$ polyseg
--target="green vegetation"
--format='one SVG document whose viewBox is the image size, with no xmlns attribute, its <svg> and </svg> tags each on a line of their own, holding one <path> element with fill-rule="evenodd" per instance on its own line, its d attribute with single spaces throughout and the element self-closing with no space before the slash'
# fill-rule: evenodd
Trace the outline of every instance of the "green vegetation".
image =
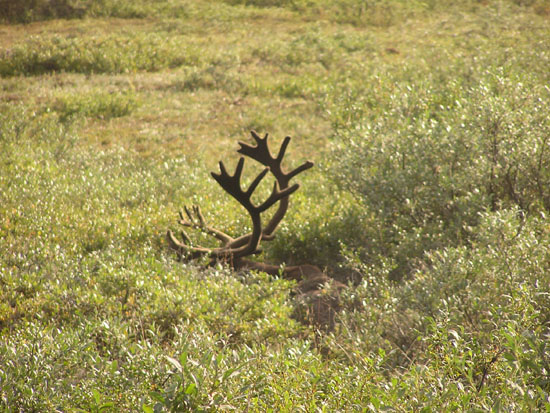
<svg viewBox="0 0 550 413">
<path fill-rule="evenodd" d="M 0 411 L 427 411 L 550 411 L 550 71 L 550 7 L 545 0 L 432 1 L 276 0 L 180 0 L 138 1 L 38 0 L 18 2 L 0 0 L 0 207 Z M 200 204 L 209 222 L 235 235 L 250 226 L 246 216 L 208 177 L 220 158 L 232 165 L 237 140 L 246 140 L 249 129 L 270 133 L 276 142 L 291 134 L 288 162 L 296 165 L 310 157 L 318 166 L 304 175 L 284 222 L 260 259 L 274 263 L 319 265 L 337 279 L 349 282 L 334 331 L 318 332 L 296 321 L 291 282 L 256 273 L 245 274 L 177 262 L 162 238 L 183 205 Z"/>
</svg>

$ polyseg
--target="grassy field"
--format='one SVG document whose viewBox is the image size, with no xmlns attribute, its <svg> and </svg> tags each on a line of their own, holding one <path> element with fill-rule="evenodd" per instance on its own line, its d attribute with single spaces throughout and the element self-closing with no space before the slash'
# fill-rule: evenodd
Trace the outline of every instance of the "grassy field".
<svg viewBox="0 0 550 413">
<path fill-rule="evenodd" d="M 550 23 L 550 4 L 545 0 L 462 0 L 458 1 L 352 0 L 35 0 L 24 2 L 0 1 L 0 412 L 190 411 L 550 411 Z M 314 264 L 348 285 L 334 331 L 323 332 L 297 321 L 292 282 L 259 273 L 246 274 L 178 262 L 163 238 L 167 228 L 176 229 L 177 212 L 183 205 L 200 204 L 210 223 L 237 236 L 251 226 L 245 214 L 209 177 L 219 160 L 235 166 L 238 140 L 250 141 L 249 130 L 270 134 L 275 144 L 292 135 L 286 163 L 293 166 L 311 158 L 317 166 L 303 175 L 284 222 L 259 259 L 273 264 Z"/>
</svg>

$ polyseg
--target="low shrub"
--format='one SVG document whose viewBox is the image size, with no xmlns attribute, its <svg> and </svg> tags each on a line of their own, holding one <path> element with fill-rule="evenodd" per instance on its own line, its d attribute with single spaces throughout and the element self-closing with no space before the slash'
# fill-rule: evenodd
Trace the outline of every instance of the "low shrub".
<svg viewBox="0 0 550 413">
<path fill-rule="evenodd" d="M 365 265 L 353 255 L 349 255 L 349 265 L 363 273 L 363 282 L 355 289 L 344 292 L 345 310 L 340 313 L 341 330 L 333 337 L 327 337 L 324 343 L 336 354 L 353 361 L 356 354 L 379 354 L 379 367 L 391 375 L 399 370 L 403 388 L 414 401 L 414 409 L 429 406 L 435 410 L 486 408 L 496 405 L 542 410 L 549 406 L 550 378 L 548 367 L 550 354 L 547 343 L 550 332 L 550 278 L 547 270 L 550 266 L 550 228 L 544 212 L 522 220 L 519 208 L 481 214 L 472 235 L 470 247 L 449 247 L 430 252 L 431 265 L 417 272 L 413 279 L 398 284 L 387 281 L 389 267 Z M 397 408 L 399 400 L 390 404 Z M 399 392 L 398 387 L 388 392 Z"/>
<path fill-rule="evenodd" d="M 507 76 L 500 70 L 484 73 L 479 82 L 466 86 L 451 80 L 445 85 L 427 88 L 422 84 L 397 86 L 384 104 L 385 116 L 374 119 L 368 115 L 368 96 L 360 106 L 355 100 L 349 107 L 351 122 L 337 130 L 335 141 L 337 148 L 334 153 L 330 171 L 335 173 L 336 181 L 343 187 L 350 190 L 374 217 L 375 228 L 366 229 L 376 238 L 377 248 L 370 253 L 391 256 L 396 264 L 395 279 L 408 273 L 425 251 L 453 245 L 465 245 L 469 242 L 472 228 L 477 224 L 480 212 L 517 206 L 526 214 L 538 211 L 550 211 L 550 158 L 548 154 L 550 127 L 546 109 L 550 104 L 550 94 L 546 87 L 531 83 L 522 75 Z"/>
<path fill-rule="evenodd" d="M 56 111 L 59 115 L 59 119 L 64 122 L 75 116 L 81 116 L 90 117 L 107 120 L 113 118 L 125 116 L 133 112 L 139 105 L 135 95 L 128 93 L 117 93 L 94 92 L 86 94 L 70 95 L 61 96 L 52 104 L 52 109 Z"/>
<path fill-rule="evenodd" d="M 26 0 L 22 1 L 0 0 L 0 21 L 11 23 L 27 23 L 52 19 L 77 19 L 88 17 L 105 16 L 123 18 L 143 18 L 156 13 L 156 8 L 148 0 L 134 1 L 94 0 Z"/>
<path fill-rule="evenodd" d="M 149 33 L 138 36 L 114 36 L 86 38 L 66 37 L 55 35 L 51 37 L 32 37 L 24 43 L 7 50 L 1 51 L 0 76 L 33 75 L 56 72 L 95 73 L 128 73 L 138 71 L 157 71 L 163 68 L 175 67 L 187 64 L 198 64 L 202 58 L 199 51 L 191 47 L 182 47 L 181 39 L 171 38 L 168 42 L 165 37 L 159 34 Z"/>
<path fill-rule="evenodd" d="M 28 23 L 32 21 L 56 18 L 82 18 L 87 10 L 79 5 L 75 5 L 76 2 L 71 0 L 28 0 L 22 1 L 0 0 L 0 21 L 16 23 Z"/>
</svg>

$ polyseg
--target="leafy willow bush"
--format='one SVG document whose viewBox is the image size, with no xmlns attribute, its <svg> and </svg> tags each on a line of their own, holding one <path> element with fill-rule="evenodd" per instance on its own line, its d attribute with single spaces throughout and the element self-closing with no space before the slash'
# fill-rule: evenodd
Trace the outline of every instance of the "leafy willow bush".
<svg viewBox="0 0 550 413">
<path fill-rule="evenodd" d="M 513 406 L 539 411 L 549 407 L 550 399 L 550 354 L 547 343 L 550 333 L 550 253 L 549 249 L 550 231 L 546 214 L 541 213 L 523 220 L 518 208 L 481 214 L 478 224 L 473 231 L 471 245 L 439 249 L 430 253 L 432 265 L 416 273 L 414 278 L 399 284 L 388 282 L 386 276 L 390 268 L 368 267 L 352 255 L 350 265 L 359 267 L 365 278 L 357 289 L 348 291 L 345 296 L 346 308 L 340 315 L 341 332 L 325 342 L 335 353 L 353 361 L 362 354 L 378 354 L 379 368 L 389 372 L 400 371 L 402 383 L 413 400 L 415 409 L 427 406 L 439 411 L 452 408 L 467 409 L 489 409 L 496 405 Z"/>
<path fill-rule="evenodd" d="M 277 7 L 289 9 L 297 12 L 309 19 L 327 19 L 334 22 L 362 27 L 372 26 L 377 27 L 388 27 L 403 22 L 410 18 L 421 16 L 430 11 L 439 10 L 447 10 L 453 7 L 458 7 L 468 10 L 474 10 L 482 8 L 494 2 L 481 2 L 474 0 L 445 1 L 429 0 L 421 2 L 414 2 L 403 0 L 220 0 L 231 5 L 242 5 L 260 7 Z M 508 0 L 507 3 L 525 8 L 530 7 L 539 15 L 550 15 L 550 7 L 542 0 Z"/>
<path fill-rule="evenodd" d="M 374 218 L 375 228 L 369 229 L 373 238 L 372 246 L 378 245 L 376 253 L 393 257 L 397 266 L 394 276 L 401 278 L 426 251 L 450 245 L 462 245 L 470 241 L 472 227 L 477 224 L 480 212 L 518 206 L 525 215 L 535 211 L 550 211 L 550 124 L 547 109 L 550 105 L 550 91 L 545 86 L 531 82 L 527 76 L 507 75 L 500 69 L 484 73 L 480 80 L 469 85 L 451 80 L 444 85 L 430 86 L 421 83 L 398 85 L 384 105 L 384 117 L 371 118 L 364 112 L 369 104 L 368 100 L 361 106 L 355 102 L 347 108 L 357 120 L 338 129 L 335 139 L 337 146 L 331 171 L 336 170 L 336 180 L 345 188 L 351 190 Z"/>
</svg>

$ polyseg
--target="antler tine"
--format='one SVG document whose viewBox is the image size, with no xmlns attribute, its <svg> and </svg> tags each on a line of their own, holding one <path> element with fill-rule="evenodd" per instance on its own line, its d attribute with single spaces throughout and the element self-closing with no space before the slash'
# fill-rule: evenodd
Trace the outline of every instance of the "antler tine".
<svg viewBox="0 0 550 413">
<path fill-rule="evenodd" d="M 189 245 L 191 244 L 191 240 L 185 231 L 181 230 L 180 233 L 181 236 L 185 243 Z"/>
<path fill-rule="evenodd" d="M 274 187 L 270 197 L 259 206 L 254 205 L 251 200 L 252 195 L 255 190 L 261 181 L 271 169 L 266 168 L 257 175 L 246 191 L 241 188 L 240 181 L 244 164 L 244 158 L 241 157 L 233 175 L 229 175 L 222 161 L 220 163 L 220 173 L 210 173 L 213 177 L 220 185 L 252 214 L 258 214 L 264 211 L 278 201 L 296 190 L 297 188 L 292 187 L 279 190 L 277 182 L 274 183 Z"/>
<path fill-rule="evenodd" d="M 187 215 L 187 219 L 188 217 L 190 222 L 195 222 L 195 220 L 193 217 L 193 215 L 187 206 L 188 205 L 184 205 L 183 208 L 185 211 L 185 215 Z M 183 214 L 180 209 L 180 217 L 182 221 L 185 221 L 185 219 L 183 216 Z"/>
<path fill-rule="evenodd" d="M 268 199 L 257 208 L 262 212 L 266 210 L 274 204 L 280 200 L 288 196 L 294 192 L 299 188 L 299 184 L 294 184 L 293 186 L 285 188 L 286 189 L 280 190 L 278 188 L 278 184 L 279 183 L 275 182 L 272 192 Z"/>
<path fill-rule="evenodd" d="M 189 220 L 185 219 L 183 211 L 179 211 L 180 220 L 178 221 L 181 225 L 199 230 L 218 239 L 225 245 L 230 244 L 233 240 L 233 238 L 221 231 L 207 225 L 206 221 L 199 206 L 194 204 L 191 208 L 184 206 L 184 210 Z M 181 231 L 181 235 L 186 244 L 191 244 L 191 241 L 185 231 Z"/>
<path fill-rule="evenodd" d="M 207 228 L 206 222 L 199 206 L 198 205 L 194 205 L 193 207 L 193 211 L 195 215 L 198 219 L 200 223 L 201 227 Z"/>
<path fill-rule="evenodd" d="M 292 179 L 293 177 L 306 170 L 309 169 L 314 166 L 313 162 L 309 161 L 307 161 L 301 165 L 290 172 L 286 174 L 288 180 Z"/>
<path fill-rule="evenodd" d="M 247 189 L 246 195 L 250 198 L 258 185 L 265 176 L 269 171 L 269 168 L 265 168 L 261 173 L 257 175 L 257 176 L 250 185 L 248 191 Z"/>
<path fill-rule="evenodd" d="M 211 172 L 211 175 L 218 183 L 224 189 L 238 201 L 242 203 L 243 200 L 245 202 L 244 206 L 248 209 L 251 204 L 249 199 L 245 195 L 240 186 L 240 180 L 244 164 L 244 159 L 245 158 L 241 157 L 236 167 L 235 171 L 233 175 L 229 175 L 222 161 L 219 161 L 220 173 Z"/>
<path fill-rule="evenodd" d="M 291 138 L 290 136 L 286 136 L 282 143 L 277 156 L 276 159 L 279 163 L 281 163 L 286 151 L 286 149 L 291 140 Z M 266 137 L 267 139 L 267 134 Z"/>
<path fill-rule="evenodd" d="M 171 248 L 177 251 L 180 256 L 183 256 L 186 251 L 192 255 L 192 259 L 197 257 L 201 255 L 210 255 L 218 249 L 212 249 L 201 247 L 192 247 L 179 241 L 174 235 L 172 231 L 168 230 L 166 235 Z M 186 234 L 183 239 L 188 238 Z"/>
</svg>

